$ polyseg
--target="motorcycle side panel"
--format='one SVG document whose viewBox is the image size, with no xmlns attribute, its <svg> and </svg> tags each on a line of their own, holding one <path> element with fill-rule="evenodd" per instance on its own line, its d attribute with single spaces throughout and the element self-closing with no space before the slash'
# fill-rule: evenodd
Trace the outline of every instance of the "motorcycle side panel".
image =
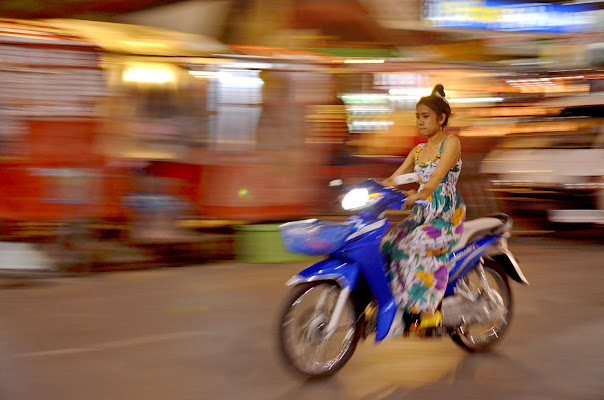
<svg viewBox="0 0 604 400">
<path fill-rule="evenodd" d="M 387 335 L 389 331 L 395 316 L 397 307 L 394 297 L 389 302 L 383 306 L 380 306 L 377 321 L 375 343 L 379 342 L 383 340 Z"/>
<path fill-rule="evenodd" d="M 451 255 L 450 262 L 456 262 L 449 274 L 449 279 L 444 296 L 454 295 L 454 289 L 460 279 L 473 268 L 478 262 L 489 250 L 499 240 L 499 236 L 489 236 L 470 244 L 457 252 Z"/>
<path fill-rule="evenodd" d="M 385 306 L 392 298 L 387 277 L 388 269 L 386 263 L 386 257 L 380 250 L 381 240 L 389 225 L 384 225 L 379 228 L 364 234 L 344 247 L 336 256 L 352 260 L 356 260 L 360 268 L 360 272 L 367 282 L 380 307 Z"/>
<path fill-rule="evenodd" d="M 388 277 L 388 273 L 387 258 L 380 250 L 381 241 L 388 228 L 388 224 L 384 224 L 378 228 L 364 234 L 358 239 L 346 246 L 342 255 L 358 261 L 360 269 L 360 272 L 368 284 L 378 304 L 379 312 L 378 312 L 375 341 L 378 342 L 384 339 L 387 335 L 390 329 L 397 308 L 396 303 L 389 286 Z"/>
</svg>

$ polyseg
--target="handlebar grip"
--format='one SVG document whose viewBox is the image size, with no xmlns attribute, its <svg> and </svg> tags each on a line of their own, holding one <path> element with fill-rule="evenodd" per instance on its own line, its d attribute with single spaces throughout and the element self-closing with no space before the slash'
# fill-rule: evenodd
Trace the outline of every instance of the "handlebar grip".
<svg viewBox="0 0 604 400">
<path fill-rule="evenodd" d="M 417 182 L 419 181 L 419 177 L 418 174 L 414 173 L 409 173 L 405 174 L 399 175 L 393 178 L 394 182 L 398 185 L 402 185 Z"/>
<path fill-rule="evenodd" d="M 425 200 L 417 200 L 413 203 L 416 205 L 424 205 L 429 203 L 429 201 Z M 406 201 L 406 199 L 403 199 L 402 202 L 402 207 L 404 208 Z"/>
</svg>

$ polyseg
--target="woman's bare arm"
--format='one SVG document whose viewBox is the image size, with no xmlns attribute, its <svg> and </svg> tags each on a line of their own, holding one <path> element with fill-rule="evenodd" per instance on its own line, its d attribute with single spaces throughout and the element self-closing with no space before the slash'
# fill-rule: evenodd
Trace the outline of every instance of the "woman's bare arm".
<svg viewBox="0 0 604 400">
<path fill-rule="evenodd" d="M 400 175 L 407 173 L 413 172 L 414 166 L 414 155 L 415 147 L 414 150 L 407 156 L 405 160 L 393 174 L 382 182 L 383 185 L 388 186 L 393 186 L 391 187 L 397 186 L 394 181 L 394 178 Z"/>
</svg>

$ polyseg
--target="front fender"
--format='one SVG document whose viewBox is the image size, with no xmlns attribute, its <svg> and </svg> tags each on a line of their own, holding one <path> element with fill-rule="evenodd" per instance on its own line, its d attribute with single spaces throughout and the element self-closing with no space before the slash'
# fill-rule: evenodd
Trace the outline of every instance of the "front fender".
<svg viewBox="0 0 604 400">
<path fill-rule="evenodd" d="M 321 280 L 331 280 L 335 281 L 343 288 L 350 288 L 352 291 L 357 286 L 359 275 L 359 266 L 353 263 L 349 263 L 338 259 L 328 258 L 310 266 L 296 275 L 289 279 L 286 285 L 291 286 L 307 282 L 311 282 Z"/>
<path fill-rule="evenodd" d="M 360 266 L 356 264 L 346 262 L 342 260 L 329 258 L 315 264 L 302 271 L 290 279 L 287 283 L 288 287 L 302 283 L 316 281 L 331 280 L 335 281 L 343 288 L 355 289 L 359 280 Z M 377 318 L 376 335 L 375 341 L 378 342 L 384 339 L 388 333 L 396 312 L 396 304 L 393 297 L 390 295 L 382 299 L 381 295 L 378 299 L 379 306 L 379 313 Z M 386 284 L 384 290 L 389 290 Z"/>
</svg>

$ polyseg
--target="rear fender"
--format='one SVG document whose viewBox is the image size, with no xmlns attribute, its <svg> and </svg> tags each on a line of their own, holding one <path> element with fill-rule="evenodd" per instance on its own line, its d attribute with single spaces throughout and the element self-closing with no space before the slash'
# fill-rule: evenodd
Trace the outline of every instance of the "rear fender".
<svg viewBox="0 0 604 400">
<path fill-rule="evenodd" d="M 518 264 L 518 262 L 508 247 L 508 236 L 502 236 L 497 243 L 497 245 L 492 247 L 486 255 L 486 256 L 500 265 L 508 276 L 517 282 L 527 285 L 529 284 Z"/>
<path fill-rule="evenodd" d="M 507 252 L 503 252 L 499 254 L 490 254 L 489 257 L 498 264 L 502 266 L 506 274 L 511 278 L 517 282 L 527 285 L 529 284 L 520 267 L 513 254 L 508 250 Z"/>
</svg>

